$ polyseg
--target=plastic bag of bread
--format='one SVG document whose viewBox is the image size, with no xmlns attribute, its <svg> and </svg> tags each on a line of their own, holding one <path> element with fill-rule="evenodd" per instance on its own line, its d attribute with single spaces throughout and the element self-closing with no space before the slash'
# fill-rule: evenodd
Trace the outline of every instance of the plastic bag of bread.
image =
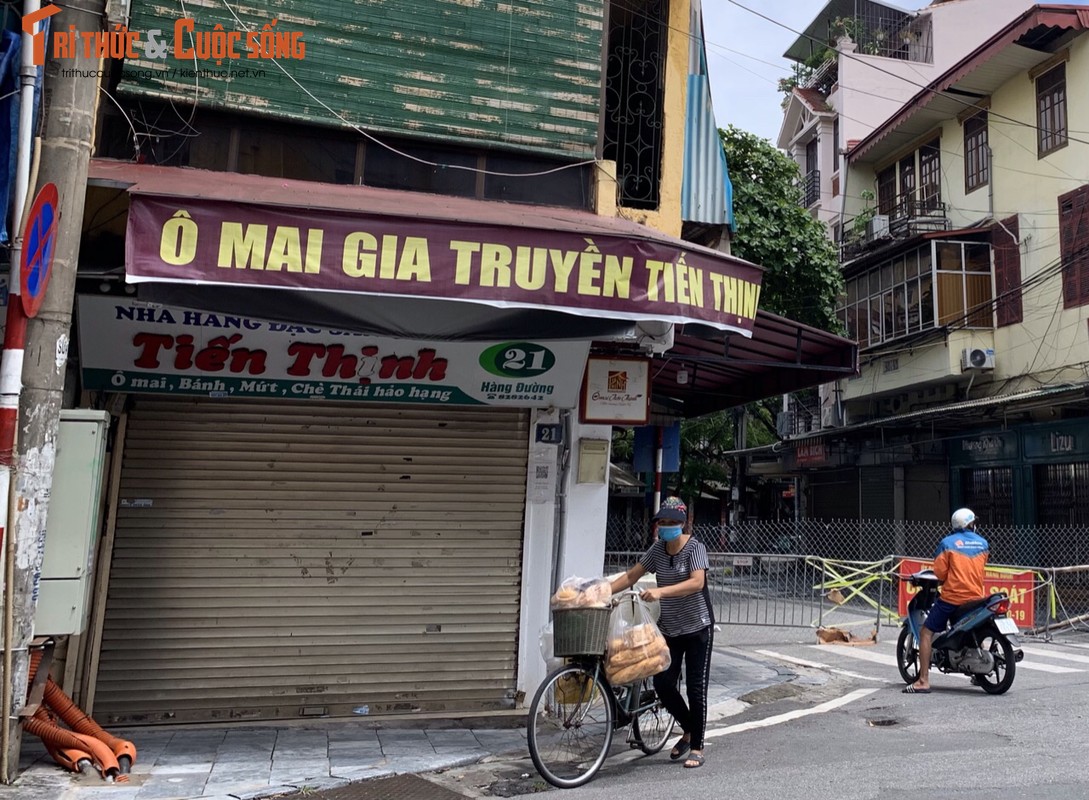
<svg viewBox="0 0 1089 800">
<path fill-rule="evenodd" d="M 559 609 L 588 608 L 604 608 L 608 606 L 612 596 L 610 582 L 604 578 L 582 578 L 573 576 L 564 580 L 560 587 L 551 599 L 550 607 L 554 610 Z"/>
<path fill-rule="evenodd" d="M 606 654 L 606 674 L 610 682 L 617 686 L 638 681 L 656 674 L 668 668 L 670 664 L 670 656 L 667 644 L 654 621 L 648 605 L 636 596 L 632 595 L 623 600 L 611 613 Z"/>
</svg>

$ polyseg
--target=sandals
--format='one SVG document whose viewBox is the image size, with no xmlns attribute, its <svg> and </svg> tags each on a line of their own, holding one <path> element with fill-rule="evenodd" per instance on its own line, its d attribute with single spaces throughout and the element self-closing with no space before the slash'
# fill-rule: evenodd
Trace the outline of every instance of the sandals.
<svg viewBox="0 0 1089 800">
<path fill-rule="evenodd" d="M 670 754 L 670 759 L 674 761 L 680 760 L 682 758 L 690 751 L 690 742 L 686 740 L 682 739 L 675 745 Z"/>
<path fill-rule="evenodd" d="M 693 753 L 689 755 L 684 764 L 684 768 L 698 768 L 704 766 L 705 761 L 704 755 Z"/>
</svg>

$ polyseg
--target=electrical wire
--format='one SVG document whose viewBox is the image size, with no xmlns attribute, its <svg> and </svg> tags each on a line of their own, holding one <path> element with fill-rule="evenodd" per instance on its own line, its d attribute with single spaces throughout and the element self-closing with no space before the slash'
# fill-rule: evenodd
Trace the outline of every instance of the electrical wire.
<svg viewBox="0 0 1089 800">
<path fill-rule="evenodd" d="M 940 90 L 932 89 L 929 85 L 912 80 L 900 74 L 882 67 L 854 53 L 841 51 L 840 55 L 867 66 L 877 71 L 905 82 L 920 89 L 956 102 L 967 108 L 975 108 L 975 102 L 960 97 L 946 90 Z M 727 0 L 730 4 L 801 37 L 814 41 L 823 46 L 828 46 L 825 42 L 803 32 L 798 31 L 782 22 L 753 9 L 735 0 Z M 1038 126 L 1000 114 L 996 112 L 990 112 L 996 117 L 1018 126 L 1038 131 Z M 1067 141 L 1089 144 L 1089 140 L 1085 140 L 1070 136 L 1068 131 Z"/>
<path fill-rule="evenodd" d="M 545 170 L 526 172 L 515 172 L 497 171 L 453 164 L 443 164 L 418 157 L 400 150 L 375 136 L 349 120 L 315 95 L 282 65 L 278 59 L 271 59 L 272 63 L 294 84 L 309 97 L 333 116 L 371 142 L 401 157 L 427 166 L 499 177 L 539 177 L 591 165 L 597 165 L 597 159 L 588 159 Z M 248 32 L 254 31 L 241 20 L 228 0 L 219 0 L 242 29 Z"/>
</svg>

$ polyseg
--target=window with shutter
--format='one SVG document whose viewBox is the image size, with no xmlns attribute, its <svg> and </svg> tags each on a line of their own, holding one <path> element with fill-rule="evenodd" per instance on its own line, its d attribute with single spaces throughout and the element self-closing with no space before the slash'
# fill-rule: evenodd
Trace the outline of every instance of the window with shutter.
<svg viewBox="0 0 1089 800">
<path fill-rule="evenodd" d="M 923 212 L 937 210 L 942 207 L 941 192 L 940 142 L 936 140 L 921 148 L 919 153 L 921 184 L 920 199 Z"/>
<path fill-rule="evenodd" d="M 1067 108 L 1065 64 L 1061 64 L 1041 75 L 1036 81 L 1038 149 L 1038 156 L 1042 157 L 1067 144 Z"/>
<path fill-rule="evenodd" d="M 1064 309 L 1089 304 L 1089 184 L 1059 197 L 1060 250 L 1062 262 L 1063 294 Z"/>
<path fill-rule="evenodd" d="M 913 216 L 916 197 L 916 154 L 914 153 L 902 159 L 899 164 L 899 182 L 900 186 L 899 201 L 897 213 L 901 216 L 909 217 Z"/>
<path fill-rule="evenodd" d="M 988 130 L 988 116 L 985 110 L 964 121 L 963 128 L 965 163 L 965 189 L 966 193 L 987 184 L 989 179 Z"/>
<path fill-rule="evenodd" d="M 887 215 L 892 214 L 896 204 L 896 171 L 895 164 L 881 171 L 877 176 L 878 198 L 878 213 Z"/>
<path fill-rule="evenodd" d="M 1018 216 L 1014 215 L 994 226 L 991 235 L 991 242 L 994 255 L 994 262 L 996 293 L 996 314 L 998 327 L 1019 323 L 1023 321 L 1023 314 L 1021 280 L 1021 265 L 1019 244 L 1019 227 Z"/>
</svg>

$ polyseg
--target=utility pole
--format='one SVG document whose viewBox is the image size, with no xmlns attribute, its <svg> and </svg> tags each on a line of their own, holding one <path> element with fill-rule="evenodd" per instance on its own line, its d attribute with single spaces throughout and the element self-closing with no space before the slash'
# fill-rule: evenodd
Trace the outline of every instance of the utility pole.
<svg viewBox="0 0 1089 800">
<path fill-rule="evenodd" d="M 62 400 L 69 348 L 73 305 L 88 169 L 94 131 L 101 63 L 98 57 L 81 52 L 60 62 L 50 58 L 52 48 L 47 46 L 42 112 L 43 128 L 37 186 L 54 182 L 59 190 L 59 216 L 52 273 L 39 314 L 27 323 L 19 414 L 14 489 L 14 513 L 8 535 L 13 537 L 17 555 L 6 592 L 10 593 L 11 669 L 4 677 L 12 707 L 5 708 L 5 784 L 15 779 L 19 760 L 21 728 L 16 713 L 25 702 L 29 669 L 28 649 L 32 636 Z M 51 20 L 51 30 L 101 31 L 104 25 L 104 0 L 68 0 Z"/>
</svg>

